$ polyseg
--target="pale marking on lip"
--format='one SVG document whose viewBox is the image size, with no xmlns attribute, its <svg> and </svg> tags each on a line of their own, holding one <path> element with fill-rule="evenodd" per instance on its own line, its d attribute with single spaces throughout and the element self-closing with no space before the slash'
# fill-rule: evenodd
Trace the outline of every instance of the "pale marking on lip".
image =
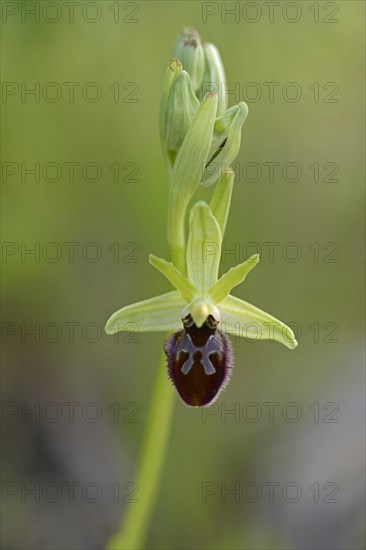
<svg viewBox="0 0 366 550">
<path fill-rule="evenodd" d="M 214 335 L 210 335 L 205 345 L 201 347 L 196 346 L 192 341 L 190 334 L 185 334 L 181 339 L 178 345 L 177 352 L 177 360 L 181 353 L 187 353 L 188 357 L 182 366 L 181 370 L 184 375 L 188 374 L 191 369 L 193 365 L 193 358 L 196 352 L 200 350 L 201 356 L 201 363 L 205 371 L 205 375 L 213 375 L 216 371 L 209 357 L 213 353 L 217 353 L 221 356 L 220 350 L 216 349 L 212 349 L 211 343 L 214 339 Z"/>
</svg>

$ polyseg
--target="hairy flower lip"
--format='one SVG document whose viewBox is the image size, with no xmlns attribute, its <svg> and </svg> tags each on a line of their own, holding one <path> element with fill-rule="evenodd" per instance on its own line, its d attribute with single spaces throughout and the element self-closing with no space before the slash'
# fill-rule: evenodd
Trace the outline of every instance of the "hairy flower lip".
<svg viewBox="0 0 366 550">
<path fill-rule="evenodd" d="M 182 329 L 168 337 L 163 344 L 167 360 L 168 374 L 182 401 L 190 407 L 206 407 L 214 403 L 229 382 L 233 366 L 232 355 L 232 347 L 228 338 L 221 330 L 207 322 L 205 326 L 200 328 L 195 325 Z"/>
</svg>

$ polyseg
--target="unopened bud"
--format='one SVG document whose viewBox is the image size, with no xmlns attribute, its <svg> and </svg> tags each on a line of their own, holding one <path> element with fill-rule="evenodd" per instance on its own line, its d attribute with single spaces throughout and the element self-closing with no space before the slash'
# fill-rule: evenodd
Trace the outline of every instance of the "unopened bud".
<svg viewBox="0 0 366 550">
<path fill-rule="evenodd" d="M 185 71 L 187 71 L 191 79 L 193 88 L 196 93 L 201 86 L 204 72 L 205 62 L 204 52 L 198 32 L 190 27 L 185 27 L 176 42 L 175 50 L 173 55 L 181 61 Z"/>
</svg>

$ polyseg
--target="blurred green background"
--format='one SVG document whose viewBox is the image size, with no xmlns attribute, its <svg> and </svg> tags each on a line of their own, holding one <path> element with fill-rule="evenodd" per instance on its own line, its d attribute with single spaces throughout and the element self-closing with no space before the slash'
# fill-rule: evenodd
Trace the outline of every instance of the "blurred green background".
<svg viewBox="0 0 366 550">
<path fill-rule="evenodd" d="M 363 308 L 364 3 L 356 1 L 278 3 L 271 23 L 266 2 L 190 2 L 73 2 L 74 15 L 64 2 L 2 2 L 2 159 L 3 381 L 2 548 L 102 549 L 138 488 L 134 484 L 135 468 L 163 339 L 159 333 L 123 335 L 116 341 L 102 333 L 106 319 L 118 307 L 168 290 L 167 284 L 148 263 L 149 252 L 167 257 L 166 233 L 167 182 L 158 136 L 158 113 L 162 81 L 177 35 L 185 24 L 197 28 L 203 38 L 218 45 L 226 68 L 228 88 L 240 90 L 230 102 L 248 101 L 249 111 L 236 168 L 237 178 L 225 242 L 226 250 L 237 250 L 224 258 L 223 271 L 259 249 L 262 261 L 236 294 L 295 326 L 300 341 L 295 352 L 273 343 L 234 342 L 235 369 L 232 381 L 215 406 L 206 412 L 186 408 L 178 397 L 164 475 L 146 546 L 152 549 L 297 549 L 362 548 L 364 439 Z M 296 103 L 283 96 L 289 82 L 295 82 L 302 96 Z M 301 173 L 296 179 L 287 163 L 298 163 Z M 277 163 L 272 182 L 268 176 L 268 162 Z M 268 82 L 277 82 L 271 101 Z M 39 85 L 38 96 L 23 93 Z M 70 163 L 75 163 L 75 178 L 69 178 Z M 39 9 L 39 21 L 26 10 Z M 274 496 L 270 499 L 268 483 L 274 483 Z M 39 178 L 25 171 L 32 168 L 39 170 Z M 239 5 L 235 16 L 224 11 Z M 74 499 L 67 489 L 75 482 Z M 210 189 L 199 195 L 209 198 Z"/>
</svg>

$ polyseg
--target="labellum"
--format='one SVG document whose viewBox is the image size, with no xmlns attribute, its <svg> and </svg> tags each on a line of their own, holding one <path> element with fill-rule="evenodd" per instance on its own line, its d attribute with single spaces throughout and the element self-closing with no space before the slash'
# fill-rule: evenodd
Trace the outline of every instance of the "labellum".
<svg viewBox="0 0 366 550">
<path fill-rule="evenodd" d="M 217 326 L 217 322 L 212 315 L 208 316 L 202 327 L 198 328 L 194 323 L 190 314 L 183 319 L 183 329 L 175 333 L 166 339 L 164 346 L 164 350 L 167 357 L 168 373 L 181 398 L 187 405 L 197 407 L 209 405 L 215 400 L 228 383 L 232 368 L 232 361 L 231 344 L 226 336 Z"/>
</svg>

